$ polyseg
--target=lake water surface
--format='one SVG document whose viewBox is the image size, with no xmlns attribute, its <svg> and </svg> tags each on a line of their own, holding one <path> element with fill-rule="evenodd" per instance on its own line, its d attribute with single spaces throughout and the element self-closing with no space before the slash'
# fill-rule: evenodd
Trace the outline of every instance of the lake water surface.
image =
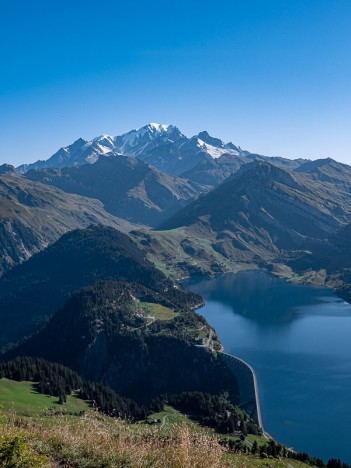
<svg viewBox="0 0 351 468">
<path fill-rule="evenodd" d="M 229 274 L 210 279 L 191 279 L 185 285 L 205 298 L 206 305 L 198 310 L 216 330 L 226 351 L 243 359 L 253 366 L 257 375 L 263 422 L 266 431 L 285 445 L 324 459 L 336 457 L 351 464 L 351 443 L 350 439 L 351 417 L 351 305 L 340 299 L 329 289 L 295 285 L 274 277 L 263 271 L 245 271 L 235 275 Z"/>
</svg>

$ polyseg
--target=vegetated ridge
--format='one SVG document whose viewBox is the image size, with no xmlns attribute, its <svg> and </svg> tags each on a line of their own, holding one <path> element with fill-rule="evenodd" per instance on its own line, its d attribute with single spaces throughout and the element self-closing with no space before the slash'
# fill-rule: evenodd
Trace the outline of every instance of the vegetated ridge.
<svg viewBox="0 0 351 468">
<path fill-rule="evenodd" d="M 210 337 L 216 341 L 216 335 L 204 319 L 189 309 L 172 307 L 172 297 L 168 298 L 168 291 L 157 293 L 136 283 L 128 284 L 117 282 L 102 282 L 75 292 L 60 309 L 59 308 L 43 329 L 11 351 L 5 358 L 24 355 L 32 355 L 63 364 L 75 370 L 85 379 L 106 384 L 122 395 L 143 404 L 163 394 L 176 394 L 182 392 L 195 390 L 219 394 L 227 391 L 233 403 L 237 403 L 237 388 L 235 380 L 225 365 L 211 352 L 205 348 L 193 346 L 202 343 L 202 339 Z M 169 307 L 169 317 L 166 321 L 157 319 L 157 304 Z M 154 318 L 144 307 L 145 302 L 152 305 L 156 310 Z"/>
<path fill-rule="evenodd" d="M 132 225 L 126 221 L 118 218 L 105 211 L 101 202 L 76 195 L 67 194 L 61 190 L 41 183 L 32 181 L 18 174 L 12 166 L 4 165 L 0 173 L 0 276 L 13 266 L 26 260 L 32 255 L 58 239 L 61 235 L 70 230 L 87 227 L 91 224 L 101 224 L 113 226 L 125 232 L 132 229 Z"/>
<path fill-rule="evenodd" d="M 71 231 L 63 236 L 55 243 L 7 273 L 0 281 L 0 318 L 2 323 L 0 338 L 2 344 L 18 340 L 38 329 L 75 290 L 103 280 L 115 280 L 129 282 L 135 282 L 160 294 L 167 290 L 168 301 L 175 307 L 192 307 L 203 302 L 201 298 L 189 292 L 169 279 L 148 260 L 145 255 L 128 236 L 112 228 L 100 226 L 92 226 L 86 229 Z"/>
<path fill-rule="evenodd" d="M 141 232 L 131 232 L 153 259 L 157 259 L 166 269 L 189 273 L 202 272 L 209 273 L 233 270 L 249 266 L 267 267 L 271 265 L 288 264 L 290 260 L 306 249 L 311 242 L 319 242 L 330 237 L 342 226 L 351 221 L 351 195 L 343 186 L 328 182 L 322 182 L 317 178 L 313 178 L 308 174 L 291 172 L 263 161 L 247 165 L 208 194 L 200 197 L 160 226 L 157 231 Z"/>
</svg>

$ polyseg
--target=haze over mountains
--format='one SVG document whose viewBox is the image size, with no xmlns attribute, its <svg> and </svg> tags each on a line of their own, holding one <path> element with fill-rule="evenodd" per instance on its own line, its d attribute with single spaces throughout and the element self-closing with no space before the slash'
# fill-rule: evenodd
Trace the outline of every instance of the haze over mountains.
<svg viewBox="0 0 351 468">
<path fill-rule="evenodd" d="M 211 172 L 218 172 L 216 182 L 223 180 L 220 167 L 227 164 L 235 166 L 229 173 L 235 172 L 242 164 L 256 160 L 266 160 L 265 156 L 254 154 L 244 150 L 230 142 L 226 143 L 218 138 L 210 136 L 207 131 L 203 131 L 193 137 L 187 138 L 176 126 L 151 123 L 137 130 L 133 130 L 120 136 L 103 135 L 88 141 L 80 138 L 69 146 L 61 148 L 47 160 L 40 160 L 31 164 L 25 164 L 17 168 L 19 172 L 24 173 L 32 169 L 58 168 L 95 163 L 99 157 L 128 156 L 137 158 L 165 173 L 177 176 L 182 176 L 190 170 L 197 172 L 196 168 L 199 164 L 199 171 L 203 170 L 203 165 L 207 162 L 208 166 L 207 170 Z M 294 169 L 302 164 L 305 160 L 297 159 L 293 161 L 285 158 L 274 157 L 270 159 L 272 163 L 288 168 Z M 229 172 L 226 168 L 224 175 Z M 201 179 L 200 183 L 204 183 Z"/>
<path fill-rule="evenodd" d="M 81 138 L 68 147 L 62 148 L 47 160 L 21 166 L 16 170 L 8 165 L 1 166 L 2 190 L 2 234 L 3 242 L 1 264 L 2 271 L 24 260 L 55 240 L 65 231 L 90 224 L 112 225 L 125 232 L 134 230 L 132 235 L 155 261 L 180 270 L 199 267 L 208 272 L 222 270 L 222 262 L 270 262 L 288 256 L 313 242 L 327 238 L 345 224 L 351 222 L 350 193 L 351 167 L 328 158 L 315 161 L 264 156 L 250 153 L 231 143 L 226 143 L 204 131 L 188 139 L 175 125 L 148 124 L 140 129 L 115 137 L 104 135 L 87 142 Z M 43 221 L 36 218 L 38 212 L 45 213 L 44 206 L 49 207 L 50 215 Z M 166 235 L 159 231 L 137 232 L 142 227 L 167 229 Z M 17 196 L 8 188 L 10 181 L 16 181 Z M 67 217 L 58 199 L 67 206 L 72 206 Z M 39 201 L 31 192 L 42 195 Z M 17 234 L 20 225 L 24 234 Z M 79 200 L 80 206 L 78 210 L 74 208 Z"/>
<path fill-rule="evenodd" d="M 266 156 L 253 153 L 242 149 L 231 142 L 225 143 L 219 138 L 211 136 L 207 131 L 202 131 L 197 135 L 187 138 L 176 126 L 151 123 L 137 130 L 132 130 L 125 134 L 118 136 L 102 135 L 89 141 L 80 138 L 69 146 L 60 148 L 57 152 L 46 160 L 40 160 L 34 163 L 21 165 L 16 169 L 21 173 L 27 173 L 31 171 L 52 168 L 65 168 L 96 163 L 100 159 L 114 157 L 127 156 L 142 161 L 163 173 L 189 180 L 190 182 L 211 188 L 217 185 L 230 175 L 238 171 L 242 165 L 258 161 L 265 161 L 287 170 L 307 172 L 318 172 L 318 166 L 323 166 L 325 161 L 333 161 L 329 158 L 325 160 L 311 161 L 299 158 L 293 160 L 276 156 Z M 31 177 L 41 178 L 31 172 Z M 349 166 L 334 162 L 338 166 Z"/>
<path fill-rule="evenodd" d="M 191 181 L 160 172 L 153 167 L 135 158 L 127 157 L 115 157 L 105 158 L 101 157 L 94 165 L 87 164 L 80 166 L 35 170 L 31 170 L 26 173 L 27 178 L 55 186 L 67 192 L 98 199 L 104 204 L 104 208 L 113 215 L 126 219 L 132 222 L 152 226 L 156 226 L 168 218 L 200 194 L 209 191 L 207 187 Z"/>
<path fill-rule="evenodd" d="M 33 254 L 41 250 L 56 240 L 64 233 L 73 229 L 87 227 L 91 224 L 102 224 L 112 226 L 124 232 L 130 230 L 134 227 L 125 220 L 117 218 L 104 210 L 101 202 L 72 194 L 68 194 L 56 188 L 38 182 L 34 182 L 16 172 L 12 166 L 4 165 L 0 167 L 0 275 L 13 266 L 27 259 Z"/>
</svg>

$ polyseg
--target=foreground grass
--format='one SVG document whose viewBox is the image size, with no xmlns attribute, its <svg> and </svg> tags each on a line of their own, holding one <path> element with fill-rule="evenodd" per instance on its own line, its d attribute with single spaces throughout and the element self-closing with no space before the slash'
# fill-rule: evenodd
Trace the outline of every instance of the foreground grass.
<svg viewBox="0 0 351 468">
<path fill-rule="evenodd" d="M 214 467 L 226 466 L 222 464 L 224 451 L 215 439 L 199 433 L 191 433 L 187 425 L 175 426 L 172 437 L 159 437 L 157 430 L 146 435 L 138 426 L 114 419 L 103 417 L 89 412 L 83 417 L 70 418 L 55 416 L 55 424 L 48 424 L 47 421 L 34 420 L 27 418 L 6 420 L 2 427 L 3 436 L 8 440 L 12 438 L 20 437 L 30 452 L 43 455 L 48 459 L 64 466 L 77 467 L 149 467 L 153 466 L 166 467 Z"/>
<path fill-rule="evenodd" d="M 18 382 L 2 378 L 0 381 L 0 401 L 5 411 L 15 411 L 18 416 L 36 416 L 39 414 L 55 412 L 77 413 L 88 409 L 88 405 L 84 401 L 73 396 L 67 397 L 67 401 L 64 405 L 60 405 L 57 397 L 53 397 L 37 393 L 34 387 L 34 384 L 30 382 Z"/>
<path fill-rule="evenodd" d="M 60 466 L 93 468 L 100 467 L 123 467 L 138 468 L 151 467 L 184 468 L 188 467 L 203 468 L 236 467 L 241 468 L 260 467 L 295 468 L 308 466 L 291 460 L 261 459 L 252 455 L 231 454 L 219 444 L 218 438 L 207 433 L 192 430 L 187 424 L 174 424 L 168 436 L 161 435 L 158 428 L 146 433 L 140 425 L 105 417 L 90 411 L 80 417 L 53 416 L 49 418 L 20 418 L 11 414 L 7 416 L 3 415 L 0 424 L 0 458 L 4 448 L 10 441 L 18 441 L 17 446 L 26 453 L 26 464 L 2 464 L 0 459 L 0 466 L 47 467 L 59 464 Z"/>
<path fill-rule="evenodd" d="M 144 468 L 148 467 L 173 468 L 205 468 L 234 467 L 247 468 L 254 467 L 301 468 L 309 466 L 292 460 L 281 460 L 269 458 L 262 459 L 257 456 L 230 452 L 220 444 L 218 435 L 211 429 L 205 428 L 170 406 L 165 406 L 164 412 L 152 414 L 149 419 L 161 420 L 157 424 L 151 425 L 144 422 L 132 423 L 102 415 L 88 408 L 87 404 L 73 396 L 69 397 L 66 405 L 59 405 L 57 399 L 36 393 L 31 382 L 16 382 L 6 379 L 0 379 L 0 466 L 10 468 L 51 467 L 55 466 L 85 468 L 105 467 Z M 247 448 L 250 448 L 249 435 Z"/>
</svg>

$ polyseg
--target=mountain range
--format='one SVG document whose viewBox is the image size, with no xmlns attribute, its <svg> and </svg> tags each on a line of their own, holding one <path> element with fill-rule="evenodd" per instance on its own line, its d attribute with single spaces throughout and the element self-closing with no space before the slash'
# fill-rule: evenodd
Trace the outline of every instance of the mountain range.
<svg viewBox="0 0 351 468">
<path fill-rule="evenodd" d="M 234 172 L 244 163 L 268 158 L 244 150 L 230 142 L 225 144 L 221 139 L 210 136 L 206 130 L 188 139 L 175 125 L 166 125 L 151 123 L 137 130 L 133 130 L 120 136 L 101 135 L 89 141 L 80 138 L 69 146 L 60 148 L 57 152 L 46 160 L 40 160 L 31 164 L 25 164 L 17 168 L 19 172 L 25 173 L 32 169 L 59 168 L 95 163 L 100 157 L 127 156 L 137 158 L 163 172 L 177 176 L 182 176 L 192 170 L 197 172 L 196 168 L 199 164 L 199 171 L 204 172 L 204 163 L 209 164 L 207 170 L 211 173 L 215 172 L 219 173 L 216 179 L 217 183 L 222 180 L 228 172 L 228 166 L 224 171 L 224 175 L 221 175 L 221 163 L 231 166 L 231 158 L 234 166 L 228 173 Z M 304 160 L 297 159 L 293 161 L 283 158 L 276 157 L 271 160 L 276 164 L 293 169 L 299 166 Z M 202 184 L 203 180 L 197 181 Z"/>
<path fill-rule="evenodd" d="M 137 130 L 133 130 L 125 134 L 118 136 L 102 135 L 89 141 L 80 138 L 67 147 L 62 147 L 46 161 L 38 161 L 32 164 L 23 165 L 18 168 L 19 172 L 26 172 L 31 169 L 40 169 L 50 167 L 62 167 L 93 163 L 101 156 L 114 156 L 121 155 L 137 157 L 149 163 L 162 170 L 178 175 L 186 170 L 188 165 L 194 165 L 203 157 L 209 156 L 217 158 L 224 154 L 231 154 L 236 156 L 246 153 L 231 143 L 225 144 L 220 140 L 209 136 L 207 132 L 202 132 L 198 135 L 188 139 L 178 128 L 172 125 L 164 125 L 152 123 Z M 173 170 L 165 170 L 168 163 L 172 166 L 172 159 L 179 159 L 178 163 L 174 164 Z M 156 149 L 161 147 L 165 150 L 164 154 Z"/>
<path fill-rule="evenodd" d="M 265 162 L 256 162 L 246 165 L 209 193 L 200 197 L 159 226 L 157 230 L 133 232 L 134 236 L 147 251 L 150 258 L 171 270 L 176 270 L 181 274 L 210 274 L 223 271 L 237 271 L 237 269 L 257 266 L 266 268 L 271 264 L 285 264 L 297 256 L 331 237 L 340 228 L 351 221 L 351 193 L 345 186 L 345 181 L 333 182 L 326 182 L 314 174 L 286 170 Z M 329 165 L 333 171 L 334 161 L 324 163 L 324 172 L 328 172 Z"/>
<path fill-rule="evenodd" d="M 2 166 L 0 177 L 15 178 L 21 191 L 26 191 L 28 184 L 43 189 L 44 183 L 48 194 L 56 187 L 61 195 L 68 198 L 79 195 L 91 209 L 99 200 L 101 219 L 89 218 L 92 224 L 114 224 L 124 232 L 129 231 L 150 258 L 167 271 L 189 272 L 193 271 L 208 272 L 227 270 L 229 264 L 250 262 L 259 265 L 289 259 L 312 242 L 327 238 L 350 221 L 351 167 L 328 158 L 312 161 L 299 158 L 293 160 L 250 153 L 231 143 L 226 143 L 204 131 L 188 139 L 175 125 L 148 124 L 140 129 L 115 137 L 104 135 L 89 141 L 79 139 L 71 145 L 61 149 L 46 161 L 41 161 L 15 169 L 6 165 Z M 20 243 L 10 242 L 7 229 L 6 251 L 2 258 L 2 271 L 20 262 L 60 236 L 61 230 L 43 241 L 39 227 L 44 224 L 40 221 L 32 232 L 32 241 L 26 241 L 26 254 Z M 17 221 L 14 214 L 14 220 L 9 216 L 5 221 L 14 225 Z M 71 217 L 76 218 L 76 212 L 71 209 Z M 73 227 L 81 227 L 79 219 Z M 0 203 L 9 203 L 3 198 Z"/>
<path fill-rule="evenodd" d="M 100 200 L 108 212 L 131 222 L 151 226 L 156 226 L 178 211 L 200 194 L 208 191 L 209 187 L 161 172 L 153 167 L 135 158 L 124 156 L 106 158 L 100 157 L 95 163 L 61 168 L 50 168 L 38 170 L 30 170 L 26 173 L 26 177 L 61 189 L 69 193 L 73 193 Z"/>
</svg>

